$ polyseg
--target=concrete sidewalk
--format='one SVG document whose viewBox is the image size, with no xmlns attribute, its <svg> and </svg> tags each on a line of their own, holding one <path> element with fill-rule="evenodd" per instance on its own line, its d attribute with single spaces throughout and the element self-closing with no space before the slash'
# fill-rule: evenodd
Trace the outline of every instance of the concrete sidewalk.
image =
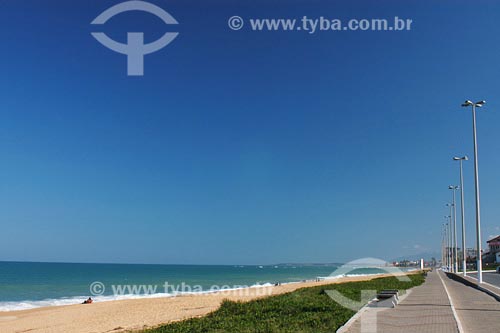
<svg viewBox="0 0 500 333">
<path fill-rule="evenodd" d="M 500 302 L 500 286 L 498 281 L 493 281 L 492 276 L 496 279 L 500 278 L 500 274 L 496 273 L 488 272 L 483 272 L 483 283 L 480 285 L 478 285 L 476 274 L 470 274 L 464 277 L 462 273 L 457 273 L 452 275 L 454 279 L 467 285 L 472 286 L 476 288 L 481 290 L 490 295 Z M 496 282 L 496 284 L 492 284 L 489 282 Z"/>
<path fill-rule="evenodd" d="M 359 332 L 368 333 L 382 332 L 385 333 L 411 333 L 415 332 L 436 333 L 455 333 L 459 332 L 457 323 L 451 306 L 443 279 L 448 279 L 442 272 L 433 271 L 429 273 L 424 284 L 420 286 L 413 288 L 407 296 L 394 308 L 385 309 L 375 308 L 366 308 L 352 324 L 352 325 L 341 332 L 357 333 Z"/>
<path fill-rule="evenodd" d="M 463 332 L 471 333 L 496 332 L 500 332 L 500 302 L 495 298 L 483 291 L 477 289 L 472 286 L 468 286 L 461 282 L 453 279 L 445 278 L 444 280 L 458 316 L 463 328 Z M 498 293 L 498 289 L 495 291 Z"/>
</svg>

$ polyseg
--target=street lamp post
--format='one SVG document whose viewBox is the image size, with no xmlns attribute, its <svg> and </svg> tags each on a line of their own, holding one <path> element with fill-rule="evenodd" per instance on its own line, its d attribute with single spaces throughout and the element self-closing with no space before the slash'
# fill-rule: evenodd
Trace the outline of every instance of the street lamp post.
<svg viewBox="0 0 500 333">
<path fill-rule="evenodd" d="M 461 211 L 462 233 L 462 265 L 463 275 L 465 278 L 466 274 L 466 247 L 465 224 L 465 219 L 464 196 L 463 173 L 463 161 L 467 161 L 469 157 L 465 156 L 462 156 L 464 157 L 454 157 L 453 160 L 458 161 L 459 161 L 460 169 L 460 183 L 461 205 Z"/>
<path fill-rule="evenodd" d="M 456 211 L 456 190 L 460 187 L 453 185 L 449 185 L 449 189 L 453 191 L 452 200 L 452 206 L 453 214 L 452 212 L 453 220 L 453 242 L 454 244 L 453 249 L 454 259 L 453 257 L 454 271 L 456 273 L 458 273 L 458 259 L 457 232 Z"/>
<path fill-rule="evenodd" d="M 481 107 L 485 104 L 484 100 L 474 103 L 467 99 L 461 106 L 466 107 L 472 106 L 473 137 L 474 153 L 475 194 L 476 208 L 476 228 L 477 266 L 477 279 L 479 284 L 482 283 L 482 262 L 481 237 L 480 214 L 480 204 L 479 187 L 478 164 L 477 140 L 476 125 L 476 107 Z"/>
<path fill-rule="evenodd" d="M 446 227 L 445 223 L 442 224 L 441 237 L 442 235 L 441 244 L 442 255 L 441 260 L 442 266 L 446 266 L 446 257 L 445 253 L 446 245 Z"/>
<path fill-rule="evenodd" d="M 447 227 L 448 229 L 448 223 L 445 223 L 443 224 L 444 228 L 444 247 L 443 251 L 445 264 L 445 266 L 448 270 L 449 261 L 447 260 L 449 259 L 448 252 L 448 232 Z"/>
<path fill-rule="evenodd" d="M 448 271 L 450 271 L 451 263 L 451 250 L 450 252 L 451 246 L 450 242 L 451 240 L 450 227 L 450 223 L 446 223 L 446 229 L 448 237 L 448 246 L 446 252 L 448 255 Z"/>
<path fill-rule="evenodd" d="M 446 206 L 450 208 L 450 215 L 448 216 L 449 220 L 450 228 L 450 234 L 451 260 L 451 272 L 455 272 L 455 244 L 454 242 L 455 238 L 455 231 L 453 225 L 453 216 L 454 216 L 453 212 L 454 204 L 452 203 L 447 203 Z"/>
<path fill-rule="evenodd" d="M 451 223 L 447 221 L 446 226 L 446 242 L 447 244 L 446 248 L 447 266 L 447 270 L 451 272 L 452 262 L 452 254 L 451 250 L 452 246 L 451 227 Z M 451 214 L 450 216 L 445 216 L 443 217 L 449 221 L 451 218 Z"/>
<path fill-rule="evenodd" d="M 449 222 L 447 223 L 448 227 L 448 271 L 452 271 L 452 251 L 451 253 L 452 244 L 451 223 Z M 451 216 L 447 216 L 448 219 L 451 219 Z"/>
</svg>

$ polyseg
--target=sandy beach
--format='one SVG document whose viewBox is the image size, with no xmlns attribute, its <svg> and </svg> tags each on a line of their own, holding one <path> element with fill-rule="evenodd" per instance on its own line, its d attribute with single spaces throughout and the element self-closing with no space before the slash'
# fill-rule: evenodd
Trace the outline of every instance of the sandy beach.
<svg viewBox="0 0 500 333">
<path fill-rule="evenodd" d="M 217 309 L 224 299 L 247 301 L 268 295 L 275 295 L 293 291 L 299 288 L 327 284 L 357 281 L 364 281 L 386 275 L 347 277 L 331 280 L 301 282 L 269 287 L 251 288 L 199 295 L 186 295 L 174 297 L 134 299 L 93 303 L 89 305 L 75 304 L 77 305 L 47 307 L 18 311 L 0 312 L 0 331 L 4 333 L 13 332 L 49 332 L 53 333 L 84 332 L 119 332 L 157 326 L 166 323 L 205 315 Z"/>
</svg>

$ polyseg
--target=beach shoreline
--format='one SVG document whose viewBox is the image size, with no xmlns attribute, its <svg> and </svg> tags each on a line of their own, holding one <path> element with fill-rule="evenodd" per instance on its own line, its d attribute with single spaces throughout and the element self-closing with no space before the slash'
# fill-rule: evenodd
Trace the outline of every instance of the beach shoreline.
<svg viewBox="0 0 500 333">
<path fill-rule="evenodd" d="M 131 331 L 154 327 L 168 323 L 206 315 L 211 312 L 216 310 L 224 299 L 235 301 L 248 301 L 260 298 L 291 292 L 300 288 L 339 283 L 365 281 L 381 277 L 392 276 L 396 274 L 374 274 L 359 276 L 348 276 L 336 278 L 283 284 L 278 286 L 270 286 L 197 294 L 180 295 L 171 297 L 143 298 L 97 302 L 87 305 L 78 304 L 72 305 L 43 307 L 25 310 L 10 311 L 0 312 L 0 331 L 8 333 L 25 331 L 36 332 L 51 332 L 55 333 L 64 332 L 116 332 Z M 410 274 L 415 272 L 406 272 Z"/>
</svg>

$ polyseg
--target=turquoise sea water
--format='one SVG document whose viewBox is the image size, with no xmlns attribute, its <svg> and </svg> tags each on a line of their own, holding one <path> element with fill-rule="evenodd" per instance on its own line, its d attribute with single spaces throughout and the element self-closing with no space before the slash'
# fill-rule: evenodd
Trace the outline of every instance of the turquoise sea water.
<svg viewBox="0 0 500 333">
<path fill-rule="evenodd" d="M 263 266 L 251 265 L 218 266 L 198 265 L 150 265 L 128 264 L 89 264 L 55 263 L 0 262 L 0 311 L 27 309 L 37 307 L 72 304 L 79 303 L 91 295 L 97 301 L 143 297 L 167 297 L 179 292 L 188 292 L 191 285 L 193 292 L 207 291 L 214 286 L 224 286 L 231 288 L 271 284 L 295 282 L 334 275 L 338 265 L 296 265 L 292 264 Z M 113 286 L 128 286 L 150 286 L 157 289 L 123 290 L 118 295 Z M 354 275 L 365 274 L 374 274 L 383 272 L 375 268 L 359 268 L 349 273 Z M 92 292 L 90 288 L 94 282 L 101 283 L 105 290 L 99 287 Z M 165 289 L 166 281 L 173 289 Z"/>
</svg>

